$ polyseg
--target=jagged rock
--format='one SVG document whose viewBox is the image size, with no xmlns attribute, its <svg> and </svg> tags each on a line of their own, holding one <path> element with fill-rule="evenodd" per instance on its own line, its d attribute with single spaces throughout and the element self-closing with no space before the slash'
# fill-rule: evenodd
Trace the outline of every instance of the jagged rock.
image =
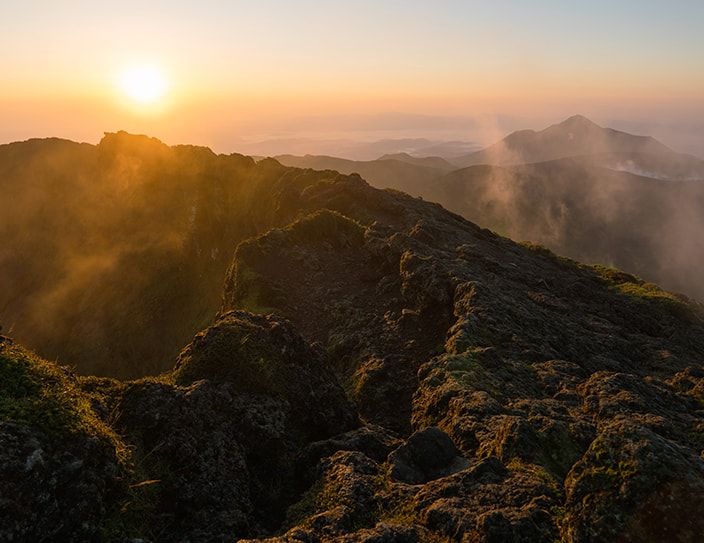
<svg viewBox="0 0 704 543">
<path fill-rule="evenodd" d="M 509 470 L 495 458 L 490 457 L 471 467 L 450 477 L 430 482 L 421 489 L 415 499 L 421 522 L 427 527 L 455 540 L 464 540 L 494 542 L 503 541 L 552 541 L 557 538 L 558 528 L 548 511 L 559 505 L 559 494 L 551 483 L 545 484 L 540 473 L 520 464 Z"/>
<path fill-rule="evenodd" d="M 468 495 L 460 493 L 450 505 L 418 506 L 414 524 L 459 539 L 461 534 L 479 541 L 520 541 L 526 531 L 532 540 L 548 540 L 568 534 L 563 518 L 570 519 L 564 481 L 612 420 L 625 415 L 697 454 L 702 450 L 699 390 L 700 379 L 684 373 L 686 368 L 700 367 L 697 352 L 704 347 L 700 310 L 631 276 L 603 268 L 582 266 L 533 245 L 519 246 L 465 223 L 435 207 L 404 199 L 404 209 L 353 181 L 308 189 L 300 200 L 302 207 L 323 201 L 337 211 L 362 221 L 359 202 L 366 201 L 367 229 L 361 242 L 335 253 L 336 261 L 318 247 L 323 237 L 309 243 L 292 234 L 298 229 L 266 234 L 240 254 L 242 263 L 275 285 L 306 284 L 307 269 L 289 255 L 299 253 L 316 262 L 316 286 L 291 294 L 281 307 L 312 338 L 327 345 L 339 370 L 347 379 L 362 418 L 409 435 L 401 420 L 409 415 L 412 431 L 435 426 L 447 433 L 470 462 L 497 456 L 512 471 L 493 490 L 502 506 L 467 516 Z M 412 437 L 391 456 L 391 488 L 400 481 L 424 484 L 422 489 L 447 480 L 442 471 L 429 477 L 403 457 L 413 450 Z M 306 308 L 335 307 L 335 311 L 321 313 L 314 328 L 303 318 Z M 373 289 L 365 284 L 369 263 L 377 263 L 378 276 Z M 417 381 L 408 377 L 410 369 L 417 373 Z M 479 495 L 490 488 L 480 484 Z"/>
<path fill-rule="evenodd" d="M 95 537 L 107 512 L 109 491 L 117 486 L 117 462 L 115 456 L 105 449 L 97 439 L 89 435 L 65 436 L 59 448 L 44 432 L 29 426 L 0 421 L 0 541 L 43 541 L 56 540 L 89 541 Z"/>
<path fill-rule="evenodd" d="M 359 428 L 332 438 L 312 443 L 306 448 L 303 454 L 308 464 L 312 464 L 325 457 L 331 456 L 338 451 L 357 451 L 361 452 L 371 459 L 377 462 L 385 461 L 390 452 L 397 448 L 403 441 L 383 427 L 372 425 L 365 425 Z"/>
<path fill-rule="evenodd" d="M 704 505 L 704 459 L 694 453 L 650 429 L 640 421 L 620 416 L 602 430 L 582 459 L 573 466 L 565 481 L 567 496 L 564 530 L 570 541 L 614 540 L 636 542 L 659 540 L 678 541 L 694 541 L 704 531 L 704 520 L 700 514 Z"/>
<path fill-rule="evenodd" d="M 222 540 L 232 536 L 244 536 L 280 522 L 287 503 L 299 492 L 294 463 L 305 443 L 350 429 L 356 423 L 352 409 L 325 362 L 325 355 L 309 346 L 286 320 L 272 316 L 259 316 L 241 312 L 231 312 L 221 317 L 183 350 L 171 377 L 174 382 L 137 382 L 126 386 L 116 407 L 121 414 L 117 425 L 142 453 L 146 470 L 152 478 L 158 480 L 150 533 L 162 533 L 160 539 L 173 541 Z"/>
<path fill-rule="evenodd" d="M 221 316 L 214 325 L 196 336 L 193 342 L 183 350 L 175 366 L 174 377 L 177 384 L 186 385 L 197 379 L 207 379 L 217 382 L 227 381 L 236 392 L 266 395 L 287 405 L 287 424 L 306 441 L 318 440 L 352 427 L 356 423 L 352 406 L 346 401 L 344 393 L 328 365 L 324 353 L 306 343 L 292 324 L 279 317 L 254 315 L 241 311 L 232 311 Z"/>
<path fill-rule="evenodd" d="M 438 428 L 429 427 L 412 434 L 405 443 L 389 455 L 390 477 L 395 481 L 410 484 L 422 484 L 460 470 L 467 466 L 467 461 L 461 458 L 457 449 L 448 435 Z"/>
<path fill-rule="evenodd" d="M 269 398 L 240 398 L 227 383 L 215 384 L 208 381 L 199 381 L 186 388 L 161 383 L 142 383 L 127 386 L 117 406 L 121 414 L 116 426 L 125 432 L 125 439 L 140 451 L 140 466 L 146 479 L 153 482 L 142 492 L 150 502 L 148 510 L 142 513 L 149 517 L 149 525 L 141 527 L 144 532 L 133 534 L 166 541 L 221 540 L 227 534 L 246 535 L 252 523 L 253 496 L 261 483 L 254 474 L 248 458 L 250 453 L 241 442 L 242 429 L 250 430 L 251 439 L 258 437 L 272 449 L 285 445 L 285 407 Z M 267 413 L 263 420 L 247 425 L 253 412 Z M 275 466 L 279 457 L 273 450 L 268 457 Z"/>
</svg>

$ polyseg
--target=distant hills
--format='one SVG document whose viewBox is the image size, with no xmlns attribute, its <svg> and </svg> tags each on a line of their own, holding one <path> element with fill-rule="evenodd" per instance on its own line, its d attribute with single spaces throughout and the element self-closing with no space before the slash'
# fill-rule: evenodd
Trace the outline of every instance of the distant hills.
<svg viewBox="0 0 704 543">
<path fill-rule="evenodd" d="M 431 158 L 397 154 L 366 162 L 343 161 L 329 157 L 276 157 L 283 164 L 316 169 L 333 168 L 344 173 L 357 172 L 378 188 L 391 188 L 438 203 L 481 225 L 513 239 L 526 240 L 546 245 L 557 252 L 582 261 L 613 265 L 697 298 L 704 299 L 704 288 L 697 275 L 704 262 L 704 160 L 676 152 L 654 139 L 599 126 L 583 116 L 576 115 L 540 131 L 524 130 L 515 132 L 485 149 L 453 158 Z"/>
<path fill-rule="evenodd" d="M 353 160 L 365 161 L 374 160 L 384 155 L 407 154 L 416 157 L 451 157 L 462 156 L 480 149 L 480 145 L 471 141 L 460 141 L 440 139 L 414 138 L 395 137 L 369 141 L 350 138 L 329 138 L 281 137 L 257 142 L 244 142 L 237 144 L 237 150 L 242 153 L 258 157 L 265 156 L 273 156 L 284 153 L 299 156 L 310 154 L 317 155 L 338 156 Z"/>
</svg>

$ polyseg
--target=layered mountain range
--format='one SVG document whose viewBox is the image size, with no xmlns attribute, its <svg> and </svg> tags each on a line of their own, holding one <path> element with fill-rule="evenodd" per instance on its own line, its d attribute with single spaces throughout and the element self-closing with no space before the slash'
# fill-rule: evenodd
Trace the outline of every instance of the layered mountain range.
<svg viewBox="0 0 704 543">
<path fill-rule="evenodd" d="M 704 309 L 699 303 L 614 267 L 579 263 L 532 242 L 517 243 L 434 203 L 371 186 L 359 175 L 284 166 L 275 160 L 215 154 L 204 148 L 166 145 L 150 137 L 108 133 L 97 147 L 58 140 L 34 140 L 0 147 L 2 210 L 0 378 L 0 541 L 192 541 L 343 542 L 696 541 L 704 529 Z M 535 165 L 514 166 L 529 179 Z M 579 169 L 580 159 L 560 158 Z"/>
<path fill-rule="evenodd" d="M 599 126 L 582 116 L 575 116 L 541 131 L 526 130 L 515 132 L 486 149 L 459 157 L 417 158 L 399 154 L 365 162 L 347 161 L 330 157 L 277 157 L 283 164 L 316 169 L 329 168 L 345 173 L 358 173 L 377 188 L 392 188 L 436 202 L 468 219 L 513 239 L 543 244 L 558 253 L 585 262 L 614 266 L 692 297 L 704 299 L 704 287 L 697 272 L 704 264 L 704 178 L 704 160 L 675 152 L 650 137 L 638 136 Z"/>
</svg>

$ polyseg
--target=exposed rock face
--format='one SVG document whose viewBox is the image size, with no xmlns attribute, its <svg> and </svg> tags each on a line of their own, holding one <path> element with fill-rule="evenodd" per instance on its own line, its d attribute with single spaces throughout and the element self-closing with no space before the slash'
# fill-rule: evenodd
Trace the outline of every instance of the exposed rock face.
<svg viewBox="0 0 704 543">
<path fill-rule="evenodd" d="M 61 533 L 38 524 L 39 540 L 59 534 L 74 540 L 141 538 L 157 541 L 186 541 L 353 542 L 694 541 L 704 530 L 704 323 L 700 307 L 617 270 L 579 265 L 537 246 L 514 244 L 435 206 L 403 195 L 372 189 L 357 176 L 301 177 L 291 171 L 288 187 L 267 198 L 265 212 L 300 219 L 240 244 L 226 278 L 221 315 L 183 350 L 173 371 L 160 377 L 124 383 L 98 378 L 65 378 L 78 402 L 114 434 L 90 464 L 107 468 L 88 473 L 94 503 Z M 4 388 L 1 406 L 4 466 L 0 471 L 0 526 L 31 525 L 50 472 L 37 478 L 37 494 L 17 480 L 16 471 L 27 465 L 56 473 L 80 456 L 74 446 L 91 434 L 83 425 L 77 437 L 35 454 L 41 430 L 38 420 L 11 406 L 38 398 L 53 385 L 45 378 L 32 388 Z M 15 488 L 29 506 L 13 506 L 3 489 Z M 120 444 L 132 450 L 130 461 L 115 461 Z M 18 357 L 2 358 L 7 368 L 17 368 Z M 273 314 L 255 316 L 244 309 Z"/>
<path fill-rule="evenodd" d="M 153 382 L 129 384 L 121 394 L 117 408 L 121 414 L 116 426 L 141 450 L 150 477 L 159 480 L 157 503 L 152 514 L 150 532 L 156 539 L 178 541 L 225 540 L 261 529 L 270 529 L 282 521 L 285 508 L 301 491 L 294 460 L 306 444 L 344 432 L 357 424 L 353 410 L 326 364 L 324 354 L 311 348 L 287 321 L 276 317 L 234 312 L 222 317 L 184 349 L 173 373 L 173 384 Z"/>
<path fill-rule="evenodd" d="M 97 531 L 106 513 L 107 494 L 116 483 L 117 465 L 115 458 L 102 448 L 98 440 L 89 435 L 77 436 L 70 440 L 64 441 L 58 449 L 46 434 L 32 427 L 8 422 L 0 422 L 0 541 L 53 541 L 66 540 L 89 541 Z"/>
<path fill-rule="evenodd" d="M 429 427 L 415 433 L 409 437 L 406 443 L 395 450 L 388 458 L 390 466 L 389 475 L 393 481 L 411 484 L 423 484 L 461 470 L 467 467 L 469 463 L 461 457 L 459 452 L 447 434 L 438 428 Z"/>
</svg>

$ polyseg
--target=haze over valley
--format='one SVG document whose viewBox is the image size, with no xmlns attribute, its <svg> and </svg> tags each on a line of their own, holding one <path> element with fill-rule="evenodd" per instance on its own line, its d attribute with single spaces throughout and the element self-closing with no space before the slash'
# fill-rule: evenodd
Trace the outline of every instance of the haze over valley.
<svg viewBox="0 0 704 543">
<path fill-rule="evenodd" d="M 583 116 L 577 115 L 542 130 L 525 130 L 514 132 L 485 149 L 457 156 L 435 157 L 413 157 L 407 154 L 386 155 L 372 161 L 354 161 L 322 156 L 277 156 L 284 165 L 358 173 L 378 188 L 393 188 L 435 202 L 507 237 L 543 244 L 560 254 L 585 262 L 614 266 L 695 298 L 704 299 L 704 287 L 698 274 L 704 264 L 704 161 L 694 156 L 676 152 L 648 136 L 639 136 L 599 126 Z"/>
</svg>

